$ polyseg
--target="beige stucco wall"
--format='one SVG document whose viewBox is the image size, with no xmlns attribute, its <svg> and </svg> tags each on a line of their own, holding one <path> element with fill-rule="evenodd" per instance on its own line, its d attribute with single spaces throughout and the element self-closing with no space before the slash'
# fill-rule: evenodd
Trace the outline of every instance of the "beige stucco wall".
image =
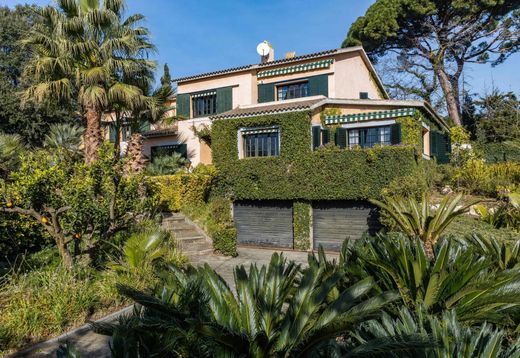
<svg viewBox="0 0 520 358">
<path fill-rule="evenodd" d="M 368 92 L 369 99 L 381 99 L 376 83 L 371 79 L 370 72 L 362 58 L 357 51 L 353 53 L 340 53 L 335 56 L 334 70 L 335 74 L 329 78 L 329 98 L 355 99 L 359 99 L 359 92 Z M 330 88 L 331 82 L 333 87 L 332 92 Z"/>
<path fill-rule="evenodd" d="M 206 117 L 204 118 L 200 118 L 181 121 L 178 122 L 178 139 L 180 143 L 187 143 L 188 158 L 191 162 L 193 167 L 197 166 L 199 163 L 210 164 L 211 162 L 211 153 L 207 154 L 209 149 L 202 146 L 207 146 L 198 139 L 191 128 L 195 125 L 196 128 L 200 128 L 206 125 L 211 125 L 210 119 Z"/>
<path fill-rule="evenodd" d="M 178 84 L 178 93 L 181 94 L 210 90 L 223 87 L 234 86 L 232 95 L 233 105 L 233 109 L 240 105 L 244 105 L 256 103 L 257 99 L 256 92 L 256 77 L 252 76 L 252 71 L 248 71 L 219 76 L 212 78 L 207 78 Z"/>
</svg>

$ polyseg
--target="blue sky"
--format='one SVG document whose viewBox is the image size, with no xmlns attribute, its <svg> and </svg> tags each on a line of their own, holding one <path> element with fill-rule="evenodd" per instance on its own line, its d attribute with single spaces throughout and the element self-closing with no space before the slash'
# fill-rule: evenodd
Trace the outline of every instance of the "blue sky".
<svg viewBox="0 0 520 358">
<path fill-rule="evenodd" d="M 288 51 L 296 51 L 297 55 L 340 47 L 350 25 L 357 17 L 362 15 L 373 1 L 369 0 L 238 0 L 207 0 L 187 1 L 165 0 L 127 0 L 129 13 L 143 13 L 147 19 L 146 26 L 152 31 L 152 40 L 157 46 L 159 52 L 153 56 L 158 62 L 158 78 L 161 74 L 164 61 L 169 64 L 172 77 L 176 77 L 238 66 L 258 62 L 255 45 L 264 40 L 268 40 L 273 44 L 276 58 L 280 58 Z M 469 65 L 465 72 L 466 82 L 470 83 L 473 92 L 489 91 L 494 86 L 506 91 L 520 92 L 520 54 L 516 54 L 503 64 L 494 68 L 489 65 Z M 21 3 L 51 4 L 54 0 L 0 0 L 0 4 L 12 6 Z"/>
</svg>

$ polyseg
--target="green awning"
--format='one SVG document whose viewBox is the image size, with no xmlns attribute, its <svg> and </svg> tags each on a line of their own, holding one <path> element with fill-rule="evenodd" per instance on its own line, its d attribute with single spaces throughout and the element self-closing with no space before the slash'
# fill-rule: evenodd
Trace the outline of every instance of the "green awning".
<svg viewBox="0 0 520 358">
<path fill-rule="evenodd" d="M 241 130 L 242 134 L 259 134 L 270 133 L 274 133 L 279 131 L 279 127 L 263 127 L 261 128 L 251 128 Z"/>
<path fill-rule="evenodd" d="M 207 91 L 195 93 L 191 94 L 191 97 L 194 98 L 208 96 L 212 95 L 216 95 L 216 90 L 210 90 L 212 91 Z"/>
<path fill-rule="evenodd" d="M 334 124 L 364 121 L 383 119 L 389 119 L 398 117 L 409 116 L 414 116 L 416 109 L 414 108 L 404 108 L 400 109 L 373 112 L 357 113 L 357 114 L 325 116 L 325 124 Z"/>
<path fill-rule="evenodd" d="M 257 78 L 262 78 L 275 76 L 288 74 L 295 73 L 304 72 L 317 69 L 329 68 L 332 63 L 333 63 L 333 59 L 327 59 L 314 62 L 300 64 L 292 66 L 261 71 L 257 73 Z"/>
</svg>

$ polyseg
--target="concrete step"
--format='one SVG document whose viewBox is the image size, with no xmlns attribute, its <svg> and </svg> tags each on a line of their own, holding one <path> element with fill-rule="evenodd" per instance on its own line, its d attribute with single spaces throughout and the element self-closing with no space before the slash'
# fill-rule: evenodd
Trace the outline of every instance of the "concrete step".
<svg viewBox="0 0 520 358">
<path fill-rule="evenodd" d="M 163 227 L 167 229 L 174 230 L 179 230 L 194 229 L 194 226 L 184 221 L 180 222 L 174 222 L 176 223 L 171 222 L 165 223 L 163 221 Z"/>
<path fill-rule="evenodd" d="M 174 229 L 172 230 L 175 235 L 176 238 L 178 239 L 187 238 L 185 237 L 203 236 L 194 228 L 189 228 L 185 229 Z"/>
<path fill-rule="evenodd" d="M 180 238 L 176 238 L 176 239 L 178 242 L 187 243 L 202 243 L 202 242 L 206 243 L 207 241 L 204 236 L 198 235 L 194 235 L 196 236 L 188 236 Z"/>
<path fill-rule="evenodd" d="M 198 250 L 186 250 L 182 252 L 188 256 L 201 256 L 213 254 L 213 249 L 211 248 L 196 251 Z"/>
<path fill-rule="evenodd" d="M 211 254 L 213 251 L 211 242 L 205 236 L 201 234 L 198 228 L 181 214 L 177 213 L 163 213 L 162 227 L 172 232 L 175 236 L 179 248 L 187 255 L 198 255 Z"/>
</svg>

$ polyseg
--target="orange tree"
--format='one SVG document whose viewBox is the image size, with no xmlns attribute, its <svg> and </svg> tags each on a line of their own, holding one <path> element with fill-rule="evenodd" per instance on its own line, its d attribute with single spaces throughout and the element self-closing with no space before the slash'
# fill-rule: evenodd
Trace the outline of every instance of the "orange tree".
<svg viewBox="0 0 520 358">
<path fill-rule="evenodd" d="M 149 196 L 141 176 L 123 176 L 123 162 L 113 163 L 114 151 L 107 146 L 100 150 L 98 160 L 90 165 L 81 162 L 71 163 L 59 159 L 59 155 L 41 150 L 35 151 L 22 156 L 20 168 L 11 174 L 8 181 L 4 183 L 4 199 L 3 211 L 29 216 L 41 224 L 54 240 L 65 267 L 70 268 L 74 265 L 75 258 L 83 254 L 92 260 L 97 260 L 102 244 L 111 240 L 118 232 L 130 228 L 141 219 L 148 218 L 152 214 L 154 198 Z"/>
</svg>

